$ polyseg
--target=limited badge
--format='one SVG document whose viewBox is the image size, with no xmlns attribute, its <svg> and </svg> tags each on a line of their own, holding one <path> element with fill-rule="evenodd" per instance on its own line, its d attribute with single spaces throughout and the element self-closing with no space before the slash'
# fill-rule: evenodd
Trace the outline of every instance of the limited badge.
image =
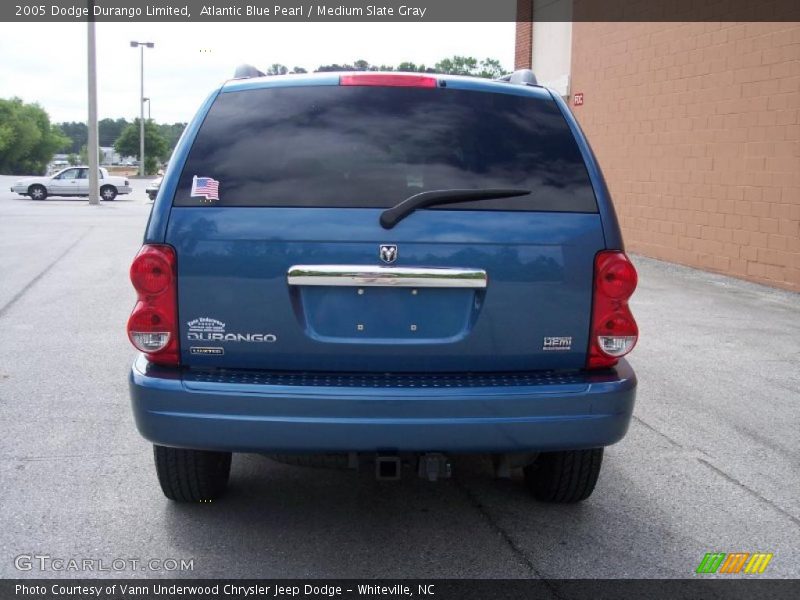
<svg viewBox="0 0 800 600">
<path fill-rule="evenodd" d="M 219 201 L 219 181 L 216 180 L 210 177 L 203 177 L 193 176 L 192 185 L 190 196 L 193 197 L 201 197 L 206 202 Z"/>
<path fill-rule="evenodd" d="M 189 348 L 190 354 L 195 355 L 210 355 L 215 356 L 224 355 L 224 349 L 220 347 L 200 347 L 194 346 Z"/>
</svg>

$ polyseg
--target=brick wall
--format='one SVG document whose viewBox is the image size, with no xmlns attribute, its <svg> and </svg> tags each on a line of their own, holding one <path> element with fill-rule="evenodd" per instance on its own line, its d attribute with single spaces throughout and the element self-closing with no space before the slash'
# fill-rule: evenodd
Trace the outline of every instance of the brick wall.
<svg viewBox="0 0 800 600">
<path fill-rule="evenodd" d="M 532 25 L 533 0 L 518 0 L 517 5 L 517 16 L 515 46 L 514 69 L 531 68 L 532 54 L 532 34 L 533 30 Z"/>
<path fill-rule="evenodd" d="M 800 23 L 596 23 L 580 22 L 573 25 L 572 91 L 584 93 L 584 106 L 572 107 L 596 152 L 612 192 L 628 249 L 645 255 L 800 291 Z"/>
</svg>

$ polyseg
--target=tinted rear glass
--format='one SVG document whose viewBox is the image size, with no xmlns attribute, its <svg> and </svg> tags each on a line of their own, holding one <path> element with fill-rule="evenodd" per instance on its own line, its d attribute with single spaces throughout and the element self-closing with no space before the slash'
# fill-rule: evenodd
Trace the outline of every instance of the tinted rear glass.
<svg viewBox="0 0 800 600">
<path fill-rule="evenodd" d="M 174 205 L 185 206 L 208 204 L 208 199 L 191 196 L 194 177 L 219 181 L 217 206 L 347 207 L 390 207 L 416 193 L 438 189 L 521 188 L 533 190 L 529 196 L 446 205 L 446 209 L 468 209 L 597 212 L 596 202 L 582 157 L 566 122 L 554 101 L 496 93 L 447 89 L 325 86 L 247 90 L 220 94 L 210 110 L 191 149 L 174 198 Z"/>
</svg>

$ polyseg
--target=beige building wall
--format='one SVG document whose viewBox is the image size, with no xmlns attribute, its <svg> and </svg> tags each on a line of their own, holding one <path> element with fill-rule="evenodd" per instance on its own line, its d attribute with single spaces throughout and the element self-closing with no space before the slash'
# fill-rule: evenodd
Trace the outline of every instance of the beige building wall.
<svg viewBox="0 0 800 600">
<path fill-rule="evenodd" d="M 596 152 L 612 192 L 628 249 L 634 252 L 800 292 L 800 23 L 595 23 L 573 23 L 571 94 L 583 93 L 583 106 L 570 104 Z"/>
</svg>

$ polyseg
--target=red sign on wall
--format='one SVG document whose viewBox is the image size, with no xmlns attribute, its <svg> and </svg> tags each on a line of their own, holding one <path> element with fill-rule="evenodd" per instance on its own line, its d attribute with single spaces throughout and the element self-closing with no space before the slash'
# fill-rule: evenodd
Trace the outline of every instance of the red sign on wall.
<svg viewBox="0 0 800 600">
<path fill-rule="evenodd" d="M 584 103 L 584 97 L 583 93 L 577 92 L 574 95 L 574 106 L 582 106 Z"/>
</svg>

